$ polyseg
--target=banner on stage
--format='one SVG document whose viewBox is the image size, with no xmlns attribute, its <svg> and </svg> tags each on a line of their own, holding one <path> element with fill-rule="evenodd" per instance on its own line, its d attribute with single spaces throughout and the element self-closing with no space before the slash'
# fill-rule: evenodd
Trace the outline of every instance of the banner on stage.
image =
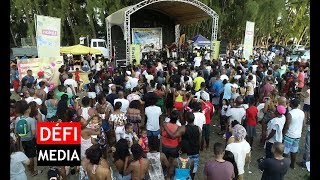
<svg viewBox="0 0 320 180">
<path fill-rule="evenodd" d="M 132 62 L 135 58 L 136 62 L 135 65 L 136 65 L 140 64 L 141 54 L 140 49 L 140 45 L 136 44 L 131 44 L 130 47 L 130 64 L 132 64 Z"/>
<path fill-rule="evenodd" d="M 60 18 L 50 17 L 48 16 L 36 15 L 36 36 L 37 46 L 38 56 L 39 58 L 48 57 L 55 57 L 60 56 L 60 38 L 61 20 Z"/>
<path fill-rule="evenodd" d="M 255 23 L 253 22 L 247 21 L 246 24 L 246 28 L 244 41 L 243 52 L 243 59 L 244 57 L 247 61 L 249 59 L 250 55 L 254 54 L 253 53 L 253 49 L 254 33 L 254 27 Z"/>
<path fill-rule="evenodd" d="M 213 41 L 212 47 L 213 53 L 211 53 L 211 59 L 218 60 L 219 56 L 220 42 L 221 41 Z"/>
<path fill-rule="evenodd" d="M 162 28 L 132 28 L 132 38 L 133 44 L 137 44 L 141 46 L 141 51 L 144 52 L 157 51 L 162 49 Z"/>
<path fill-rule="evenodd" d="M 37 73 L 40 71 L 44 71 L 44 78 L 49 82 L 57 86 L 59 85 L 59 69 L 64 63 L 63 64 L 63 59 L 62 55 L 57 57 L 53 57 L 47 58 L 48 57 L 43 58 L 39 58 L 21 59 L 17 60 L 17 64 L 19 75 L 20 80 L 25 76 L 27 75 L 27 71 L 28 69 L 32 70 L 34 78 L 38 78 Z"/>
</svg>

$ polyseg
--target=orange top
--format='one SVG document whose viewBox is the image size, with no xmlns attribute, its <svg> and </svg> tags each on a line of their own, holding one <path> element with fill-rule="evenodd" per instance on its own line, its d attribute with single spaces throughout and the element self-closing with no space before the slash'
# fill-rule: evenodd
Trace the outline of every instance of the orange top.
<svg viewBox="0 0 320 180">
<path fill-rule="evenodd" d="M 176 147 L 180 144 L 179 143 L 180 138 L 171 139 L 165 130 L 163 130 L 161 136 L 162 134 L 162 144 L 167 147 Z M 169 122 L 168 124 L 167 122 L 167 126 L 169 130 L 169 131 L 173 133 L 174 132 L 177 130 L 178 126 L 179 125 L 175 124 Z"/>
</svg>

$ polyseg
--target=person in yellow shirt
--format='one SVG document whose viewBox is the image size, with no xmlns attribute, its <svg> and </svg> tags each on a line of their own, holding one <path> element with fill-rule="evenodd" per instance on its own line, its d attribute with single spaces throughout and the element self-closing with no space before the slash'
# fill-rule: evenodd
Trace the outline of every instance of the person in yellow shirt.
<svg viewBox="0 0 320 180">
<path fill-rule="evenodd" d="M 198 71 L 198 75 L 197 76 L 194 80 L 193 82 L 194 84 L 194 89 L 196 92 L 199 91 L 201 87 L 201 83 L 204 82 L 205 82 L 205 80 L 202 76 L 202 71 Z"/>
</svg>

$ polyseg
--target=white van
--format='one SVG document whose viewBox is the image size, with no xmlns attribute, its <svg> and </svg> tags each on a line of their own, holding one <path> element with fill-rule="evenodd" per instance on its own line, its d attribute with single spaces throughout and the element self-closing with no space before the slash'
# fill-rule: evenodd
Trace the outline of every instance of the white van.
<svg viewBox="0 0 320 180">
<path fill-rule="evenodd" d="M 100 50 L 102 54 L 105 58 L 109 58 L 109 50 L 107 49 L 106 42 L 104 39 L 91 39 L 90 47 L 93 48 Z"/>
<path fill-rule="evenodd" d="M 89 44 L 91 48 L 94 48 L 100 50 L 102 55 L 106 58 L 110 58 L 109 55 L 109 51 L 106 45 L 106 40 L 102 39 L 91 39 L 90 45 L 89 42 L 88 43 L 89 39 L 88 37 L 80 37 L 79 40 L 80 40 L 80 44 L 85 46 L 89 46 Z M 93 54 L 93 57 L 95 57 L 95 54 Z"/>
</svg>

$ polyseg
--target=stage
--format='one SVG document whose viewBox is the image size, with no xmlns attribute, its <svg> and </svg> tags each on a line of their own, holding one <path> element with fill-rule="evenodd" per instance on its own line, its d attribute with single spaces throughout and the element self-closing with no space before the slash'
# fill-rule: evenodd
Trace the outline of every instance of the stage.
<svg viewBox="0 0 320 180">
<path fill-rule="evenodd" d="M 144 0 L 134 5 L 126 7 L 115 12 L 106 18 L 107 36 L 107 45 L 110 51 L 109 54 L 112 54 L 115 60 L 126 59 L 126 66 L 132 61 L 132 52 L 130 47 L 133 45 L 141 45 L 141 42 L 133 40 L 137 36 L 133 30 L 139 28 L 150 29 L 161 28 L 160 44 L 151 43 L 155 46 L 160 45 L 160 50 L 162 50 L 167 44 L 178 43 L 180 36 L 180 26 L 185 26 L 197 23 L 201 21 L 210 19 L 212 20 L 211 35 L 210 42 L 217 41 L 218 23 L 219 16 L 216 12 L 203 3 L 197 0 Z M 151 35 L 154 33 L 148 33 Z M 144 47 L 146 45 L 142 43 Z"/>
</svg>

